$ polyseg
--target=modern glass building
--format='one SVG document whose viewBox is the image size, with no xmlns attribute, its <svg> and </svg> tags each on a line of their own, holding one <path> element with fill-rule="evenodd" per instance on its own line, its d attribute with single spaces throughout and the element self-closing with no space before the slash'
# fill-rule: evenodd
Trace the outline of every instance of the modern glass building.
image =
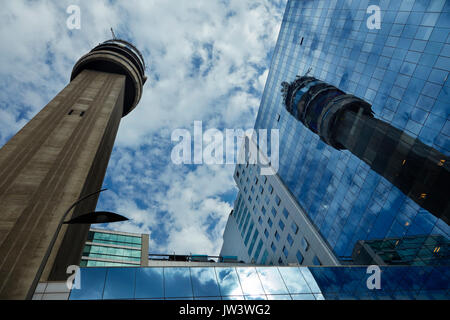
<svg viewBox="0 0 450 320">
<path fill-rule="evenodd" d="M 175 300 L 179 299 L 188 300 L 196 299 L 205 300 L 297 300 L 374 299 L 444 299 L 448 296 L 449 268 L 423 266 L 411 267 L 381 267 L 380 289 L 369 289 L 367 283 L 370 276 L 366 267 L 293 267 L 167 267 L 161 268 L 151 267 L 129 268 L 81 268 L 79 289 L 71 289 L 69 300 L 138 299 Z"/>
<path fill-rule="evenodd" d="M 449 241 L 450 229 L 444 217 L 448 215 L 450 194 L 445 185 L 438 190 L 448 201 L 440 204 L 440 212 L 435 214 L 430 206 L 420 205 L 422 199 L 415 199 L 400 186 L 395 186 L 392 181 L 402 171 L 388 161 L 383 169 L 389 171 L 389 177 L 382 175 L 359 156 L 345 149 L 340 150 L 318 133 L 311 120 L 323 115 L 319 114 L 300 122 L 292 109 L 287 108 L 283 83 L 291 84 L 299 77 L 310 77 L 370 105 L 371 117 L 439 153 L 443 158 L 436 163 L 448 174 L 448 157 L 450 153 L 450 81 L 448 75 L 450 68 L 450 2 L 444 0 L 416 1 L 412 0 L 396 1 L 300 1 L 290 0 L 287 5 L 254 129 L 279 129 L 279 166 L 277 176 L 283 184 L 280 190 L 287 190 L 307 219 L 307 223 L 298 225 L 298 233 L 307 234 L 312 227 L 319 235 L 324 249 L 329 248 L 340 265 L 354 263 L 352 254 L 358 242 L 375 240 L 390 243 L 393 239 L 430 238 L 430 241 L 416 242 L 416 257 L 407 257 L 412 264 L 441 264 L 443 252 L 434 247 L 429 250 L 428 245 L 437 236 Z M 301 258 L 307 253 L 301 250 L 301 238 L 295 238 L 292 233 L 280 234 L 279 222 L 274 220 L 260 228 L 258 221 L 266 222 L 273 207 L 281 218 L 285 208 L 271 202 L 264 206 L 264 196 L 256 197 L 252 192 L 259 187 L 252 181 L 240 177 L 243 168 L 238 165 L 234 176 L 240 190 L 233 212 L 244 200 L 254 222 L 253 229 L 258 231 L 255 242 L 262 241 L 262 251 L 269 253 L 274 246 L 272 264 L 294 262 L 290 247 L 300 240 L 298 262 L 309 265 L 312 261 Z M 224 236 L 224 247 L 227 254 L 250 250 L 245 238 L 237 232 L 231 232 L 233 223 L 239 227 L 238 216 L 232 214 Z M 373 13 L 367 8 L 374 4 L 380 11 L 380 28 L 369 28 Z M 365 149 L 369 143 L 370 137 L 359 135 L 351 137 Z M 420 257 L 421 242 L 429 256 L 426 263 Z M 396 152 L 399 147 L 394 144 L 385 146 Z M 416 171 L 418 177 L 425 166 L 419 166 Z M 439 262 L 432 261 L 434 255 L 439 256 Z M 289 258 L 282 257 L 286 249 Z M 423 202 L 430 195 L 423 194 Z M 255 259 L 256 264 L 266 262 Z M 288 230 L 290 225 L 283 222 Z M 259 181 L 265 178 L 256 176 Z"/>
<path fill-rule="evenodd" d="M 145 234 L 136 234 L 98 229 L 91 228 L 89 232 L 87 241 L 83 250 L 80 266 L 94 267 L 103 266 L 148 266 L 148 251 L 149 235 Z"/>
</svg>

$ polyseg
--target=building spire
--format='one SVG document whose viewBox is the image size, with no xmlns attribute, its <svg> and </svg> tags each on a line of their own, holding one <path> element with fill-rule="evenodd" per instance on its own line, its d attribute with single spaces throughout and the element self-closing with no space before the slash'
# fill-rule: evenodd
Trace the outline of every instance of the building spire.
<svg viewBox="0 0 450 320">
<path fill-rule="evenodd" d="M 112 27 L 110 28 L 112 35 L 112 37 L 115 41 L 117 39 Z"/>
</svg>

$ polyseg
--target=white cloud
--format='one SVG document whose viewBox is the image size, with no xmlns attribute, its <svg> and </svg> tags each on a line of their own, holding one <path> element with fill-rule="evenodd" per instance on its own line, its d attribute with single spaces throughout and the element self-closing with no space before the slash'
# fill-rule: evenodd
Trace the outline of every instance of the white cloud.
<svg viewBox="0 0 450 320">
<path fill-rule="evenodd" d="M 0 49 L 0 144 L 4 143 L 46 104 L 59 91 L 67 84 L 73 63 L 96 44 L 110 37 L 110 27 L 114 28 L 117 36 L 131 41 L 142 51 L 148 67 L 147 74 L 149 79 L 144 88 L 144 94 L 138 107 L 122 120 L 108 169 L 106 183 L 111 192 L 102 194 L 99 209 L 106 208 L 130 217 L 130 221 L 110 226 L 115 229 L 150 233 L 152 247 L 173 252 L 219 254 L 225 223 L 232 206 L 231 199 L 236 190 L 232 176 L 233 166 L 176 166 L 170 163 L 171 140 L 170 135 L 174 128 L 192 128 L 193 120 L 203 120 L 205 130 L 210 127 L 247 129 L 253 127 L 269 65 L 267 54 L 273 49 L 278 34 L 285 2 L 232 0 L 226 1 L 169 1 L 165 0 L 143 1 L 134 0 L 117 2 L 104 1 L 4 1 L 0 14 L 0 39 L 3 44 Z M 66 7 L 77 3 L 81 8 L 81 29 L 69 31 L 66 27 Z"/>
</svg>

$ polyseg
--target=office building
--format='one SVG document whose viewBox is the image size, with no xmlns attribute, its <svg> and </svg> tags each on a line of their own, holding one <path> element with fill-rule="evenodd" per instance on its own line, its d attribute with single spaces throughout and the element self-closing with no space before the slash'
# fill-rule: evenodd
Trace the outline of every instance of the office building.
<svg viewBox="0 0 450 320">
<path fill-rule="evenodd" d="M 0 149 L 0 254 L 2 258 L 0 265 L 0 299 L 23 299 L 29 294 L 48 247 L 64 212 L 80 198 L 101 189 L 103 180 L 121 118 L 134 109 L 141 98 L 143 86 L 146 80 L 144 61 L 139 51 L 131 44 L 123 40 L 113 39 L 100 44 L 78 60 L 73 68 L 69 84 L 52 99 L 41 111 Z M 48 261 L 41 280 L 65 280 L 67 265 L 79 265 L 83 248 L 89 229 L 89 225 L 64 225 L 61 231 Z M 82 201 L 73 211 L 72 218 L 95 210 L 98 196 Z"/>
<path fill-rule="evenodd" d="M 368 1 L 291 1 L 287 4 L 254 129 L 279 129 L 279 166 L 276 176 L 260 176 L 258 165 L 236 166 L 235 177 L 239 191 L 225 231 L 222 253 L 239 255 L 245 262 L 289 264 L 300 247 L 299 263 L 310 265 L 320 263 L 324 265 L 355 263 L 354 249 L 357 244 L 386 241 L 387 246 L 394 238 L 405 242 L 413 238 L 430 239 L 416 242 L 415 255 L 402 260 L 404 264 L 420 264 L 422 248 L 430 255 L 423 264 L 440 264 L 448 253 L 428 246 L 437 236 L 449 240 L 448 212 L 450 196 L 445 178 L 448 174 L 448 156 L 450 152 L 449 90 L 450 48 L 450 5 L 448 1 L 379 1 L 381 19 L 380 28 L 368 28 Z M 277 193 L 290 195 L 298 208 L 295 219 L 305 218 L 306 222 L 297 224 L 300 237 L 295 240 L 293 235 L 279 229 L 291 230 L 283 214 L 285 208 L 292 220 L 290 207 Z M 314 247 L 315 263 L 306 257 L 301 245 L 295 242 L 312 233 L 320 244 Z M 281 181 L 267 200 L 259 194 L 264 179 Z M 250 247 L 255 237 L 256 246 L 262 241 L 259 257 L 255 259 L 255 249 Z M 325 262 L 320 259 L 320 252 L 328 252 L 333 259 Z M 241 216 L 249 213 L 249 222 L 241 224 Z M 270 213 L 276 211 L 279 224 Z M 392 259 L 384 258 L 384 263 L 393 263 Z M 244 202 L 244 213 L 239 213 Z"/>
<path fill-rule="evenodd" d="M 334 266 L 340 264 L 339 260 L 335 255 L 319 233 L 310 222 L 306 214 L 286 187 L 277 174 L 267 175 L 260 175 L 260 164 L 238 164 L 235 169 L 234 178 L 239 190 L 234 209 L 230 214 L 226 225 L 223 237 L 223 244 L 220 255 L 236 255 L 238 260 L 263 265 L 278 265 L 297 264 Z M 247 145 L 247 150 L 256 150 L 256 144 L 252 137 L 247 137 L 247 143 L 243 145 L 240 152 L 245 152 L 245 145 Z M 261 151 L 257 150 L 259 158 L 264 157 Z"/>
<path fill-rule="evenodd" d="M 80 266 L 94 267 L 97 266 L 148 266 L 148 260 L 149 234 L 138 234 L 90 228 L 87 240 L 84 247 L 81 259 Z"/>
</svg>

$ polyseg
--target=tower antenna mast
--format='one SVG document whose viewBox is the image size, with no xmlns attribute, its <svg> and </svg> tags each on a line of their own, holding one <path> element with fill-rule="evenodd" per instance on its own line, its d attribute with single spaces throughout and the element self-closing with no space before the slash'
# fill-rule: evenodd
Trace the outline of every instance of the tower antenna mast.
<svg viewBox="0 0 450 320">
<path fill-rule="evenodd" d="M 110 28 L 112 35 L 113 39 L 116 40 L 116 37 L 112 27 Z"/>
</svg>

